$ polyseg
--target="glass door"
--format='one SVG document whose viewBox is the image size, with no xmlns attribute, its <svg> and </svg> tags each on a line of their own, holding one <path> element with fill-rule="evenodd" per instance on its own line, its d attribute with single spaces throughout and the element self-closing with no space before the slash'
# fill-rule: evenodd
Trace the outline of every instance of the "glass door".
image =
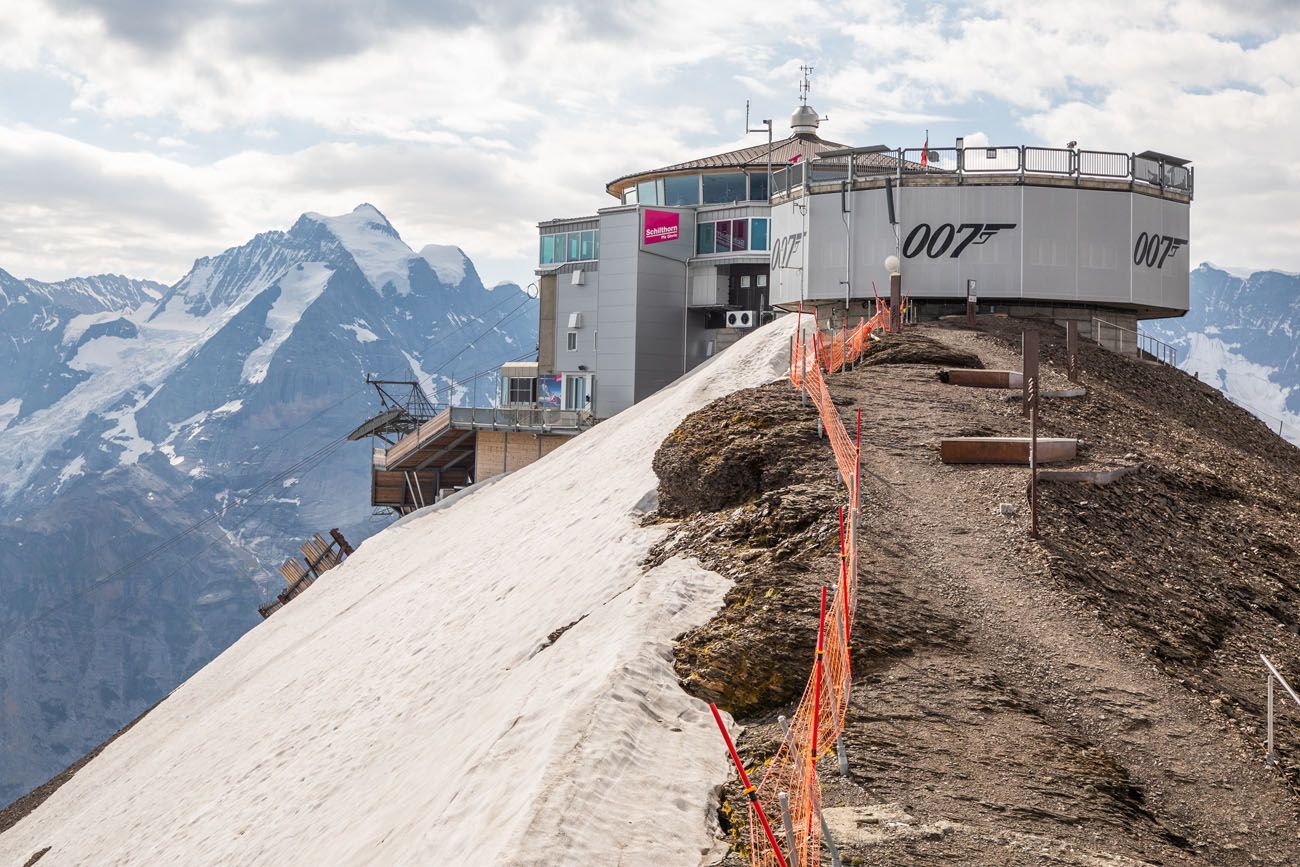
<svg viewBox="0 0 1300 867">
<path fill-rule="evenodd" d="M 587 375 L 579 375 L 567 374 L 565 380 L 565 408 L 569 410 L 580 410 L 589 409 L 588 380 Z"/>
</svg>

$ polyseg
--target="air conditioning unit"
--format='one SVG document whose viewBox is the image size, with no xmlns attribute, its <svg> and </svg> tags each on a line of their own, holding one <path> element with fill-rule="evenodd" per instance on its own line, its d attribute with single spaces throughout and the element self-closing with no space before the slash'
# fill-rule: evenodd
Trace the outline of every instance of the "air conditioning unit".
<svg viewBox="0 0 1300 867">
<path fill-rule="evenodd" d="M 584 271 L 581 269 L 577 269 L 572 272 L 572 278 L 571 285 L 578 286 L 585 285 L 585 280 Z"/>
<path fill-rule="evenodd" d="M 577 329 L 582 327 L 582 312 L 573 312 L 569 314 L 568 323 L 568 328 L 573 329 Z"/>
<path fill-rule="evenodd" d="M 746 329 L 756 327 L 758 318 L 757 311 L 727 311 L 726 316 L 726 324 L 727 328 Z"/>
</svg>

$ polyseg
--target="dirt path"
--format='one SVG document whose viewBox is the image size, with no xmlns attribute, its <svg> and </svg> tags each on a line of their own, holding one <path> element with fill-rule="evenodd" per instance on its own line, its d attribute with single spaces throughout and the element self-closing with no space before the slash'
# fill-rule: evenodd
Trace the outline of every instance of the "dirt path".
<svg viewBox="0 0 1300 867">
<path fill-rule="evenodd" d="M 861 566 L 864 588 L 860 613 L 887 662 L 865 649 L 847 740 L 855 767 L 850 783 L 831 783 L 826 802 L 846 801 L 846 808 L 833 811 L 849 849 L 870 864 L 922 863 L 942 852 L 964 863 L 1123 863 L 1124 857 L 1161 863 L 1296 863 L 1300 858 L 1296 803 L 1281 778 L 1265 769 L 1260 752 L 1201 697 L 1183 687 L 1101 622 L 1092 609 L 1046 580 L 1046 548 L 1026 540 L 1023 468 L 944 466 L 930 446 L 940 436 L 978 432 L 1024 434 L 1018 405 L 1001 392 L 944 386 L 929 366 L 862 368 L 833 379 L 834 394 L 864 401 L 864 462 L 870 469 L 864 487 L 864 519 L 880 544 L 864 548 Z M 962 330 L 934 328 L 927 335 L 980 355 L 988 367 L 1017 367 L 1019 361 L 1001 344 Z M 912 819 L 861 822 L 863 815 L 901 810 Z M 1009 520 L 998 509 L 1005 502 L 1018 510 Z"/>
</svg>

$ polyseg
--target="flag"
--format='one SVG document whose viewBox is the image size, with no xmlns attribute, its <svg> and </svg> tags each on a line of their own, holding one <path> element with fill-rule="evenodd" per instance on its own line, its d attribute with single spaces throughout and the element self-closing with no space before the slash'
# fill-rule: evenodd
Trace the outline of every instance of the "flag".
<svg viewBox="0 0 1300 867">
<path fill-rule="evenodd" d="M 922 151 L 921 160 L 921 166 L 925 168 L 928 164 L 928 130 L 926 130 L 925 138 Z"/>
<path fill-rule="evenodd" d="M 797 163 L 802 159 L 802 154 L 796 154 L 787 161 L 792 164 Z"/>
</svg>

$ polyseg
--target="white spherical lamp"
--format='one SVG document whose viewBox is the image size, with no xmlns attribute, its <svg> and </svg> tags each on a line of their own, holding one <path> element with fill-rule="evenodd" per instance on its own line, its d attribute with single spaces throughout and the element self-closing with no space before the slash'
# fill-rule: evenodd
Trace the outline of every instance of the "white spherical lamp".
<svg viewBox="0 0 1300 867">
<path fill-rule="evenodd" d="M 890 275 L 899 274 L 900 272 L 900 261 L 898 257 L 894 255 L 886 257 L 883 264 L 886 270 Z"/>
</svg>

